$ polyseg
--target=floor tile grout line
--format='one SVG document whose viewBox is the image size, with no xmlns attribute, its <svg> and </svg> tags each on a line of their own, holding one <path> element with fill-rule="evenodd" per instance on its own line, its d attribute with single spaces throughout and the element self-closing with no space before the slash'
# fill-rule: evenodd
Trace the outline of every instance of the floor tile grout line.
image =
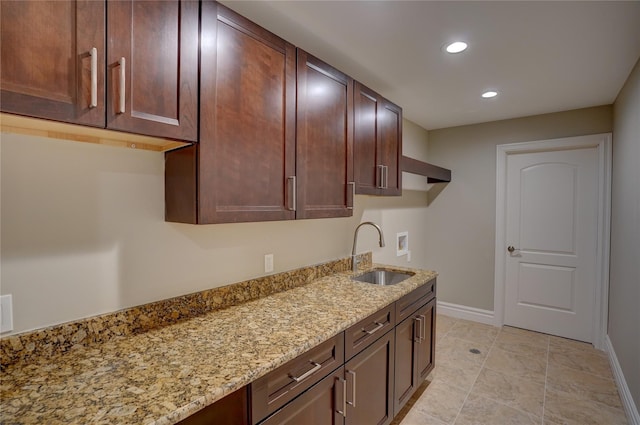
<svg viewBox="0 0 640 425">
<path fill-rule="evenodd" d="M 455 424 L 471 393 L 484 367 L 489 355 L 491 351 L 494 346 L 498 336 L 502 331 L 501 327 L 498 332 L 494 338 L 490 347 L 486 354 L 478 373 L 466 395 L 464 400 L 459 409 L 457 414 L 452 423 L 452 425 Z"/>
</svg>

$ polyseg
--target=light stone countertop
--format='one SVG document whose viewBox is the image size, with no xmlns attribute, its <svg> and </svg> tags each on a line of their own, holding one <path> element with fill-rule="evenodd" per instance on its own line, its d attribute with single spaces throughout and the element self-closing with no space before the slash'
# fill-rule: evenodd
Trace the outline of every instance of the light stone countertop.
<svg viewBox="0 0 640 425">
<path fill-rule="evenodd" d="M 415 272 L 414 276 L 394 286 L 384 287 L 350 280 L 351 273 L 345 272 L 317 279 L 306 285 L 197 317 L 169 326 L 133 336 L 122 337 L 95 347 L 79 347 L 69 352 L 8 366 L 0 375 L 0 422 L 4 424 L 174 424 L 260 377 L 342 331 L 436 277 L 436 272 L 392 266 L 388 268 Z"/>
</svg>

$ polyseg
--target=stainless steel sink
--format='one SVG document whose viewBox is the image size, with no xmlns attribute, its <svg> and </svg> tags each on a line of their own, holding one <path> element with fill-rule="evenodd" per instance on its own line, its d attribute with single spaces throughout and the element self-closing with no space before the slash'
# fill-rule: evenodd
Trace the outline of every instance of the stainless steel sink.
<svg viewBox="0 0 640 425">
<path fill-rule="evenodd" d="M 413 273 L 407 272 L 402 272 L 383 269 L 375 269 L 361 275 L 352 277 L 352 280 L 384 286 L 395 285 L 413 276 Z"/>
</svg>

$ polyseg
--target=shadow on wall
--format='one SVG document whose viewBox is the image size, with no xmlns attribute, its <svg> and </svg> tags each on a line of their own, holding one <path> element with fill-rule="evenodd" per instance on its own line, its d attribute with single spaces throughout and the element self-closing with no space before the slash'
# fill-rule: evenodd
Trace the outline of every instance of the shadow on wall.
<svg viewBox="0 0 640 425">
<path fill-rule="evenodd" d="M 431 186 L 427 192 L 427 206 L 430 206 L 445 188 L 448 186 L 449 182 L 445 182 L 443 183 L 436 183 Z"/>
</svg>

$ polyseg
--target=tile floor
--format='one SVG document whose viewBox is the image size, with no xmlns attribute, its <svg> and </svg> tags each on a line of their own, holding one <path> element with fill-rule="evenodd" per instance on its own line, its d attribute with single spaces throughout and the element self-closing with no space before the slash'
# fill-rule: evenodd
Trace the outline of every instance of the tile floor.
<svg viewBox="0 0 640 425">
<path fill-rule="evenodd" d="M 524 424 L 551 425 L 621 425 L 627 422 L 606 354 L 595 349 L 589 344 L 510 327 L 499 328 L 446 316 L 437 315 L 436 368 L 391 425 L 468 425 L 519 425 Z M 478 354 L 471 353 L 471 349 L 479 350 Z"/>
</svg>

